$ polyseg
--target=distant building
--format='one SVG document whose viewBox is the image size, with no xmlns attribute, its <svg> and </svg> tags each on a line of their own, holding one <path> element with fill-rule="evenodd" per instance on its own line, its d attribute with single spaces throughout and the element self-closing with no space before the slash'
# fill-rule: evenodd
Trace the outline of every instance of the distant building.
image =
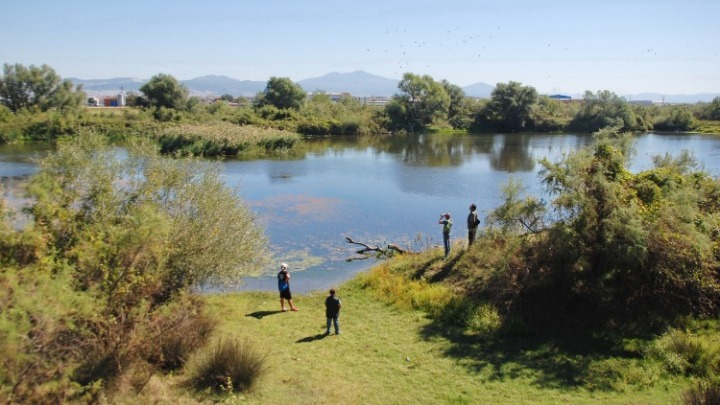
<svg viewBox="0 0 720 405">
<path fill-rule="evenodd" d="M 560 101 L 571 101 L 572 99 L 570 96 L 559 94 L 548 95 L 549 98 Z"/>
<path fill-rule="evenodd" d="M 100 102 L 99 98 L 95 97 L 89 97 L 87 100 L 87 105 L 91 107 L 98 107 L 101 105 Z"/>
<path fill-rule="evenodd" d="M 631 100 L 630 99 L 629 104 L 646 106 L 650 106 L 654 104 L 655 103 L 651 100 Z"/>
<path fill-rule="evenodd" d="M 112 97 L 104 97 L 103 99 L 102 106 L 109 107 L 124 107 L 126 104 L 126 99 L 124 94 L 121 93 L 116 96 Z"/>
<path fill-rule="evenodd" d="M 341 93 L 331 93 L 327 94 L 331 102 L 338 102 L 343 99 L 353 99 L 359 102 L 364 105 L 379 106 L 384 106 L 389 102 L 389 97 L 381 96 L 353 96 L 352 94 L 345 92 Z"/>
<path fill-rule="evenodd" d="M 350 98 L 353 96 L 349 93 L 330 93 L 328 95 L 331 101 L 336 102 L 340 101 L 342 99 L 346 98 Z"/>
<path fill-rule="evenodd" d="M 389 101 L 389 97 L 381 96 L 372 96 L 370 97 L 359 97 L 359 99 L 362 104 L 374 106 L 385 106 Z"/>
</svg>

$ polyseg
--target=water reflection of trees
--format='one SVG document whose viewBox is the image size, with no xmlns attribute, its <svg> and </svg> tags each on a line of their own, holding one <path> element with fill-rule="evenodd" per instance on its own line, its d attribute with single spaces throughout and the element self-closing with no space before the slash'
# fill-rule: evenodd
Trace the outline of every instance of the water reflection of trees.
<svg viewBox="0 0 720 405">
<path fill-rule="evenodd" d="M 524 134 L 509 134 L 507 135 L 495 135 L 503 139 L 502 140 L 497 150 L 493 150 L 490 160 L 491 165 L 493 169 L 507 172 L 532 171 L 535 167 L 535 162 L 530 153 L 530 135 Z"/>
<path fill-rule="evenodd" d="M 402 135 L 347 137 L 331 137 L 308 140 L 308 151 L 318 155 L 331 154 L 341 154 L 345 151 L 357 152 L 370 150 L 375 154 L 388 154 L 396 156 L 408 165 L 433 167 L 458 166 L 467 160 L 479 155 L 488 155 L 493 168 L 497 170 L 510 171 L 528 171 L 533 169 L 535 163 L 530 154 L 530 135 L 448 134 L 408 134 Z"/>
</svg>

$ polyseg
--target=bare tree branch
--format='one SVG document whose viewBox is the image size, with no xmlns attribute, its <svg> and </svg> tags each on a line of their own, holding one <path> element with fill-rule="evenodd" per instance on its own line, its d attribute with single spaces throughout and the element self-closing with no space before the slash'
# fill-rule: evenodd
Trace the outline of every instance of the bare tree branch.
<svg viewBox="0 0 720 405">
<path fill-rule="evenodd" d="M 375 246 L 371 246 L 367 244 L 360 242 L 355 241 L 349 237 L 345 237 L 346 241 L 352 244 L 356 244 L 364 247 L 365 248 L 356 252 L 362 254 L 373 251 L 378 252 L 382 254 L 387 254 L 390 249 L 399 253 L 409 253 L 408 251 L 402 248 L 395 244 L 388 244 L 387 249 L 383 249 L 376 245 Z"/>
</svg>

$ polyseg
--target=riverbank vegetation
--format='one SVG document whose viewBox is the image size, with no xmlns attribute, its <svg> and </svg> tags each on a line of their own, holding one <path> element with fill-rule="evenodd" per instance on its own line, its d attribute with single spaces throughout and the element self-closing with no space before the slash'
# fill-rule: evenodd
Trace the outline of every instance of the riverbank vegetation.
<svg viewBox="0 0 720 405">
<path fill-rule="evenodd" d="M 332 97 L 322 92 L 307 94 L 288 78 L 271 77 L 264 90 L 251 99 L 226 95 L 210 101 L 192 96 L 173 76 L 157 74 L 140 89 L 140 94 L 127 94 L 128 106 L 123 108 L 89 108 L 82 105 L 85 98 L 83 91 L 62 80 L 49 66 L 6 65 L 0 81 L 0 143 L 24 140 L 53 140 L 66 136 L 76 136 L 87 128 L 115 139 L 134 137 L 150 138 L 160 142 L 164 153 L 188 153 L 207 156 L 262 156 L 283 153 L 302 144 L 300 135 L 367 135 L 391 133 L 436 131 L 445 132 L 594 132 L 609 126 L 618 126 L 624 131 L 637 132 L 650 130 L 717 133 L 720 116 L 720 97 L 709 103 L 667 105 L 635 105 L 610 91 L 586 92 L 581 100 L 562 101 L 538 94 L 534 88 L 517 82 L 498 83 L 489 99 L 468 98 L 459 86 L 424 75 L 405 73 L 398 86 L 398 92 L 383 106 L 368 105 L 347 94 Z"/>
<path fill-rule="evenodd" d="M 132 142 L 126 154 L 108 145 L 104 136 L 87 132 L 61 142 L 30 182 L 29 224 L 15 229 L 4 206 L 0 232 L 0 329 L 0 398 L 11 403 L 169 402 L 194 404 L 199 401 L 329 403 L 473 403 L 480 399 L 495 403 L 531 401 L 538 403 L 666 403 L 713 395 L 720 383 L 720 183 L 699 169 L 690 154 L 655 157 L 655 167 L 635 174 L 628 171 L 630 139 L 615 128 L 598 132 L 596 143 L 553 162 L 543 161 L 542 178 L 552 197 L 549 202 L 525 195 L 521 184 L 507 184 L 503 203 L 490 213 L 474 245 L 456 243 L 449 258 L 434 248 L 416 254 L 398 255 L 338 289 L 343 300 L 342 335 L 324 336 L 323 293 L 296 297 L 299 313 L 279 312 L 276 294 L 196 295 L 196 286 L 233 280 L 259 271 L 267 257 L 264 238 L 251 213 L 233 191 L 225 189 L 214 166 L 197 160 L 161 158 L 149 142 Z"/>
</svg>

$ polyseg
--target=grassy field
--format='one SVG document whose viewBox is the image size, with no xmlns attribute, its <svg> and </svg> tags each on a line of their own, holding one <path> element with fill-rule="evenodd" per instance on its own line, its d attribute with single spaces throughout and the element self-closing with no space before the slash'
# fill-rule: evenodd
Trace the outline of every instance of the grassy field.
<svg viewBox="0 0 720 405">
<path fill-rule="evenodd" d="M 581 363 L 586 365 L 586 358 L 578 352 L 561 352 L 551 344 L 520 340 L 495 342 L 439 328 L 421 312 L 395 309 L 377 298 L 373 291 L 364 288 L 357 279 L 337 290 L 343 304 L 340 318 L 342 334 L 325 336 L 324 292 L 294 297 L 300 312 L 280 312 L 276 294 L 255 292 L 207 296 L 209 310 L 222 321 L 214 338 L 234 337 L 248 340 L 267 357 L 268 370 L 253 392 L 223 396 L 191 392 L 180 388 L 183 375 L 155 378 L 147 385 L 140 397 L 154 402 L 179 404 L 203 402 L 262 404 L 475 404 L 680 404 L 682 392 L 688 386 L 679 381 L 658 379 L 644 384 L 592 390 L 580 387 L 573 375 Z"/>
</svg>

